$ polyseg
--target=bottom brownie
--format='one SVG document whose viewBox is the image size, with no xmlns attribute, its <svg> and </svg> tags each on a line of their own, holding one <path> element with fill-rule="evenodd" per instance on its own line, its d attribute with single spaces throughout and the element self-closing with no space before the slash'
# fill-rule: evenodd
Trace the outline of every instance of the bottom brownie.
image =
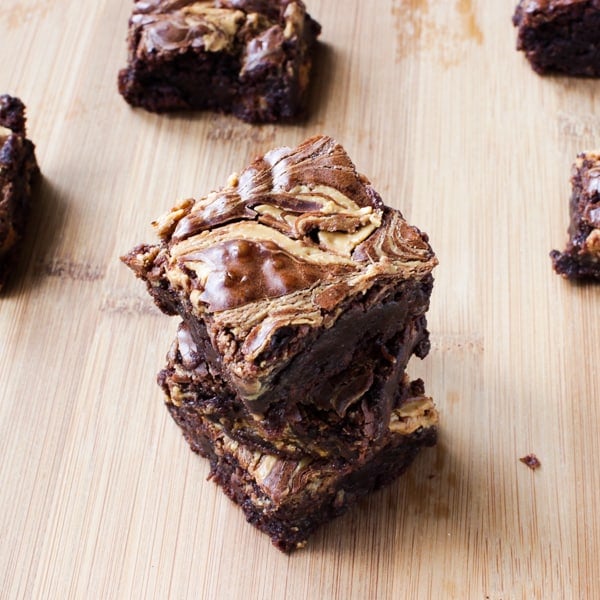
<svg viewBox="0 0 600 600">
<path fill-rule="evenodd" d="M 409 399 L 401 408 L 394 411 L 385 443 L 365 461 L 348 462 L 342 459 L 320 460 L 307 456 L 297 459 L 284 458 L 258 451 L 231 438 L 221 426 L 196 413 L 192 420 L 188 420 L 188 413 L 170 402 L 166 405 L 194 451 L 209 459 L 211 469 L 209 477 L 221 486 L 229 498 L 241 507 L 248 521 L 271 538 L 272 543 L 282 551 L 289 552 L 304 546 L 309 536 L 321 525 L 342 514 L 362 497 L 379 488 L 392 482 L 405 471 L 422 447 L 435 445 L 437 435 L 437 413 L 431 399 L 424 397 Z"/>
<path fill-rule="evenodd" d="M 570 204 L 570 213 L 569 240 L 564 253 L 554 249 L 550 254 L 556 272 L 570 279 L 600 281 L 600 153 L 595 152 L 581 153 L 573 166 L 571 182 L 572 186 L 572 194 Z"/>
<path fill-rule="evenodd" d="M 375 435 L 370 420 L 377 419 L 377 409 L 384 384 L 394 385 L 394 390 L 389 394 L 393 399 L 392 409 L 400 407 L 411 398 L 424 395 L 423 381 L 419 380 L 411 382 L 408 375 L 398 376 L 393 372 L 389 378 L 382 383 L 377 382 L 348 408 L 345 418 L 341 418 L 335 411 L 314 410 L 309 406 L 300 405 L 298 419 L 258 419 L 247 410 L 243 402 L 238 399 L 226 383 L 215 373 L 192 338 L 189 330 L 183 322 L 179 327 L 176 338 L 167 356 L 167 366 L 159 373 L 158 381 L 168 397 L 168 403 L 176 405 L 179 412 L 189 425 L 204 418 L 220 425 L 228 436 L 252 449 L 288 458 L 301 458 L 307 454 L 322 459 L 337 457 L 350 461 L 366 459 L 384 443 L 390 414 L 384 419 L 379 417 L 381 432 Z M 414 336 L 412 328 L 408 328 L 408 337 Z"/>
</svg>

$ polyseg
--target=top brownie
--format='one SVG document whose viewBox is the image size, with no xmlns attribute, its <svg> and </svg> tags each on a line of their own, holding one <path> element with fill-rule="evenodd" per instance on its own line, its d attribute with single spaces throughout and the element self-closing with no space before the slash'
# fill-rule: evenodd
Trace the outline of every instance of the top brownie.
<svg viewBox="0 0 600 600">
<path fill-rule="evenodd" d="M 518 28 L 517 49 L 523 51 L 535 71 L 541 74 L 556 73 L 578 76 L 591 76 L 596 77 L 600 75 L 600 2 L 596 0 L 521 0 L 517 5 L 512 21 Z"/>
<path fill-rule="evenodd" d="M 320 25 L 308 15 L 302 0 L 137 0 L 129 24 L 129 47 L 128 66 L 119 73 L 119 90 L 129 103 L 156 112 L 183 109 L 207 109 L 231 113 L 248 122 L 276 121 L 293 117 L 303 108 L 311 65 L 311 50 L 320 32 Z"/>
<path fill-rule="evenodd" d="M 437 262 L 426 235 L 407 223 L 399 211 L 385 206 L 367 179 L 359 174 L 343 148 L 329 137 L 314 137 L 294 149 L 278 148 L 257 159 L 238 175 L 231 176 L 227 186 L 200 199 L 184 201 L 154 223 L 161 243 L 136 247 L 123 260 L 144 280 L 158 305 L 165 313 L 181 315 L 202 355 L 251 414 L 274 421 L 305 420 L 302 408 L 310 405 L 313 419 L 330 412 L 343 418 L 349 408 L 377 389 L 377 406 L 362 412 L 363 426 L 375 435 L 385 430 L 410 355 L 426 356 L 429 346 L 425 316 L 433 283 L 431 272 Z"/>
</svg>

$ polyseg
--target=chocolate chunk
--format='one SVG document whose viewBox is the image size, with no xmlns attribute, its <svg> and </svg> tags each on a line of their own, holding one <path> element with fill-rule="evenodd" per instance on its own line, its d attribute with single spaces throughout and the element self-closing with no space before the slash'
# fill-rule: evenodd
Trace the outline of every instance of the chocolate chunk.
<svg viewBox="0 0 600 600">
<path fill-rule="evenodd" d="M 541 467 L 541 463 L 535 454 L 529 454 L 519 459 L 519 460 L 533 470 L 536 470 Z"/>
</svg>

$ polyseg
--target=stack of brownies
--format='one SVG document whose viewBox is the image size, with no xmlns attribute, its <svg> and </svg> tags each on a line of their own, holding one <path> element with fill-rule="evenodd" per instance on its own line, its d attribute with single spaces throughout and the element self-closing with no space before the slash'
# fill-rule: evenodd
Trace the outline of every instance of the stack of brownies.
<svg viewBox="0 0 600 600">
<path fill-rule="evenodd" d="M 210 460 L 211 476 L 243 510 L 248 520 L 270 536 L 275 546 L 286 552 L 302 546 L 316 527 L 338 515 L 364 495 L 394 480 L 405 470 L 421 448 L 436 443 L 437 414 L 432 400 L 425 396 L 422 381 L 410 381 L 404 370 L 412 354 L 423 358 L 430 349 L 425 317 L 433 284 L 431 272 L 437 261 L 425 234 L 408 224 L 397 210 L 387 207 L 365 177 L 359 175 L 344 149 L 331 138 L 320 136 L 308 140 L 295 149 L 278 148 L 257 159 L 239 175 L 232 175 L 226 186 L 200 199 L 184 201 L 154 223 L 161 242 L 137 247 L 122 259 L 144 281 L 158 306 L 166 313 L 183 319 L 159 380 L 167 396 L 167 407 L 193 449 Z"/>
</svg>

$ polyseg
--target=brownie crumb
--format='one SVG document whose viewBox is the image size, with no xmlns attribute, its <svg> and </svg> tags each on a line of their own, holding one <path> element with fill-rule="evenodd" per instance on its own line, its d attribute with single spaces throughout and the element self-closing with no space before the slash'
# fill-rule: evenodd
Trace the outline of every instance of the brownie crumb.
<svg viewBox="0 0 600 600">
<path fill-rule="evenodd" d="M 519 460 L 526 465 L 532 470 L 536 470 L 541 467 L 541 463 L 535 454 L 532 453 L 520 458 Z"/>
</svg>

